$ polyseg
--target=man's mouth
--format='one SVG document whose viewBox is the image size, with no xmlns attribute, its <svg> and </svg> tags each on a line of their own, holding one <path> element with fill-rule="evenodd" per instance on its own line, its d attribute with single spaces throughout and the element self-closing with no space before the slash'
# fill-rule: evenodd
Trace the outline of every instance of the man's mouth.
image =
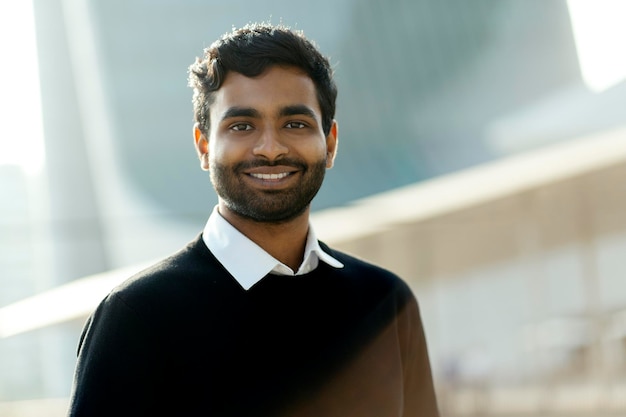
<svg viewBox="0 0 626 417">
<path fill-rule="evenodd" d="M 263 180 L 278 180 L 286 177 L 290 175 L 290 173 L 288 172 L 284 172 L 282 173 L 274 174 L 254 173 L 250 173 L 249 175 L 255 178 Z"/>
</svg>

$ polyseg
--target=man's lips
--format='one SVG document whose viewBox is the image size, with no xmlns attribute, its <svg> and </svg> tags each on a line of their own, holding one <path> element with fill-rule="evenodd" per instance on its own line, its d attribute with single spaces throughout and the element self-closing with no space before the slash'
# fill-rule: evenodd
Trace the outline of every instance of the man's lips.
<svg viewBox="0 0 626 417">
<path fill-rule="evenodd" d="M 254 168 L 245 170 L 244 173 L 249 176 L 263 181 L 279 181 L 290 176 L 299 171 L 299 169 L 294 167 L 286 166 L 260 166 Z"/>
<path fill-rule="evenodd" d="M 252 176 L 252 177 L 264 180 L 278 180 L 286 177 L 291 174 L 289 173 L 286 172 L 282 173 L 276 174 L 272 174 L 252 173 L 248 175 Z"/>
</svg>

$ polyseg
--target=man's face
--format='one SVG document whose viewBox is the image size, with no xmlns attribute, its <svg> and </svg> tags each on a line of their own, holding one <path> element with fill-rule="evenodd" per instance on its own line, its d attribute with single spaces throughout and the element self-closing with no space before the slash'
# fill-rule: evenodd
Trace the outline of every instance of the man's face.
<svg viewBox="0 0 626 417">
<path fill-rule="evenodd" d="M 258 77 L 250 78 L 234 72 L 229 73 L 220 89 L 216 93 L 210 111 L 211 128 L 207 139 L 196 130 L 196 145 L 201 156 L 203 168 L 209 170 L 212 183 L 220 199 L 220 212 L 229 211 L 239 216 L 259 222 L 269 222 L 276 223 L 291 220 L 308 211 L 310 203 L 322 184 L 326 169 L 332 166 L 336 147 L 337 129 L 334 123 L 329 136 L 324 135 L 321 120 L 321 114 L 313 81 L 297 68 L 273 66 Z"/>
</svg>

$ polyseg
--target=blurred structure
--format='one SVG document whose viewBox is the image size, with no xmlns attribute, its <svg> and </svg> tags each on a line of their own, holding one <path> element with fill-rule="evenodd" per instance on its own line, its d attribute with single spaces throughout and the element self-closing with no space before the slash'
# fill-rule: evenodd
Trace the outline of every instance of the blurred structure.
<svg viewBox="0 0 626 417">
<path fill-rule="evenodd" d="M 215 201 L 207 176 L 199 170 L 191 138 L 192 114 L 185 69 L 206 44 L 231 28 L 255 20 L 281 21 L 304 30 L 336 63 L 339 97 L 340 148 L 337 162 L 315 202 L 315 218 L 322 240 L 396 270 L 413 285 L 421 303 L 445 415 L 538 415 L 626 411 L 626 339 L 626 288 L 622 258 L 626 250 L 626 143 L 625 82 L 618 83 L 600 92 L 590 90 L 583 80 L 566 0 L 425 0 L 288 2 L 283 0 L 214 2 L 54 0 L 34 0 L 46 165 L 38 175 L 0 162 L 0 289 L 0 416 L 50 415 L 63 408 L 70 388 L 77 339 L 86 314 L 113 285 L 144 264 L 176 250 L 200 231 Z"/>
<path fill-rule="evenodd" d="M 496 416 L 597 415 L 626 412 L 626 292 L 624 288 L 626 241 L 626 127 L 510 158 L 368 198 L 350 207 L 322 211 L 316 218 L 319 230 L 336 246 L 382 264 L 408 278 L 420 298 L 444 415 Z"/>
</svg>

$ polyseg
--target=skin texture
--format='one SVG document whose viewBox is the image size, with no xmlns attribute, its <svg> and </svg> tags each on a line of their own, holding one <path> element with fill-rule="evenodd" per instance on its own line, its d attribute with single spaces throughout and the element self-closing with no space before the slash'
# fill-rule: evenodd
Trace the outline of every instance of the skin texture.
<svg viewBox="0 0 626 417">
<path fill-rule="evenodd" d="M 294 67 L 272 66 L 259 76 L 251 78 L 235 72 L 228 73 L 210 108 L 211 127 L 205 136 L 198 125 L 194 126 L 194 139 L 202 170 L 210 172 L 211 180 L 218 194 L 219 213 L 235 227 L 277 259 L 296 271 L 301 262 L 308 230 L 310 203 L 322 184 L 325 170 L 332 167 L 337 147 L 337 125 L 334 120 L 328 136 L 324 134 L 321 121 L 321 112 L 314 83 L 305 73 Z"/>
</svg>

